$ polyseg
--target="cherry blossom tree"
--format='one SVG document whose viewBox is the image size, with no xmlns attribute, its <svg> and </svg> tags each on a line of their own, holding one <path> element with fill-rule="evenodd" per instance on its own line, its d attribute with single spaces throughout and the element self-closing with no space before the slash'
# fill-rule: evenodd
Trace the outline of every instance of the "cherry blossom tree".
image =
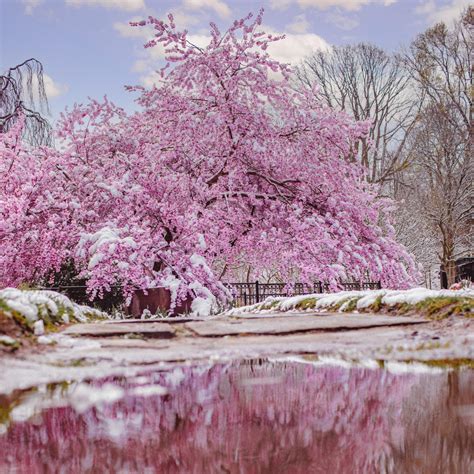
<svg viewBox="0 0 474 474">
<path fill-rule="evenodd" d="M 266 52 L 268 45 L 281 39 L 261 32 L 262 11 L 253 19 L 252 14 L 236 22 L 223 34 L 211 23 L 209 44 L 204 48 L 190 43 L 186 31 L 179 32 L 171 15 L 166 22 L 151 17 L 132 26 L 153 26 L 156 35 L 145 47 L 165 46 L 168 64 L 161 72 L 161 81 L 151 89 L 133 87 L 142 110 L 129 115 L 106 99 L 76 106 L 61 117 L 56 135 L 63 144 L 60 150 L 45 148 L 30 150 L 18 140 L 18 126 L 2 136 L 1 176 L 6 184 L 0 192 L 1 214 L 0 240 L 1 252 L 0 279 L 4 285 L 41 278 L 71 259 L 94 296 L 119 284 L 128 295 L 136 288 L 167 286 L 176 302 L 191 294 L 195 313 L 208 313 L 217 300 L 224 301 L 230 296 L 221 283 L 231 276 L 228 269 L 243 262 L 263 271 L 275 267 L 289 281 L 327 280 L 336 289 L 340 280 L 370 278 L 381 281 L 384 286 L 403 287 L 410 285 L 417 270 L 404 248 L 396 243 L 390 221 L 391 202 L 377 198 L 377 188 L 366 181 L 363 168 L 354 163 L 355 144 L 366 134 L 370 125 L 328 108 L 313 91 L 296 91 L 290 86 L 290 66 L 276 62 Z"/>
</svg>

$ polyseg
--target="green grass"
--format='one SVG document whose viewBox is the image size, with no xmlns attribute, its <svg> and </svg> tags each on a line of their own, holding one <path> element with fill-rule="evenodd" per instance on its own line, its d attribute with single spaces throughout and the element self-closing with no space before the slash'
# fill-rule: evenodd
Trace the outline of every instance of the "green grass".
<svg viewBox="0 0 474 474">
<path fill-rule="evenodd" d="M 474 300 L 468 298 L 450 297 L 440 297 L 436 298 L 428 298 L 414 305 L 414 309 L 418 312 L 430 319 L 437 320 L 444 319 L 454 314 L 472 317 L 474 314 Z"/>
<path fill-rule="evenodd" d="M 371 312 L 377 313 L 381 311 L 383 307 L 382 301 L 383 295 L 379 295 L 376 299 L 367 309 L 368 310 Z"/>
<path fill-rule="evenodd" d="M 463 296 L 441 296 L 428 298 L 416 304 L 408 303 L 400 303 L 392 305 L 384 304 L 383 301 L 384 295 L 379 295 L 371 305 L 365 308 L 357 309 L 357 303 L 364 295 L 346 296 L 341 300 L 329 306 L 317 308 L 323 311 L 334 312 L 351 313 L 356 311 L 361 313 L 395 315 L 396 316 L 420 316 L 432 320 L 441 320 L 454 315 L 471 318 L 474 317 L 474 298 Z M 281 299 L 255 304 L 247 307 L 247 311 L 252 312 L 256 312 L 264 310 L 275 310 L 282 311 L 299 310 L 303 311 L 310 310 L 316 310 L 317 303 L 322 298 L 308 295 L 292 306 L 282 310 L 282 304 L 284 308 L 286 299 Z"/>
<path fill-rule="evenodd" d="M 298 303 L 296 304 L 295 308 L 301 310 L 313 309 L 316 307 L 317 299 L 313 297 L 309 297 L 302 300 Z"/>
</svg>

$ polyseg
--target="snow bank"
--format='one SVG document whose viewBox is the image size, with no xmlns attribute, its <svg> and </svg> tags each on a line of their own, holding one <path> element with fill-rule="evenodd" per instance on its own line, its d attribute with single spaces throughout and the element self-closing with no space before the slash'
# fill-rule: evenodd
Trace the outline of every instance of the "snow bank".
<svg viewBox="0 0 474 474">
<path fill-rule="evenodd" d="M 205 317 L 209 316 L 216 311 L 217 307 L 217 300 L 215 296 L 211 292 L 211 291 L 199 283 L 200 282 L 195 281 L 189 285 L 189 288 L 195 292 L 196 296 L 192 302 L 191 307 L 191 315 L 197 317 Z"/>
<path fill-rule="evenodd" d="M 11 346 L 15 346 L 17 343 L 17 341 L 13 338 L 7 335 L 0 335 L 0 345 Z"/>
<path fill-rule="evenodd" d="M 414 288 L 409 290 L 386 290 L 344 291 L 327 294 L 309 294 L 290 297 L 268 298 L 261 303 L 232 309 L 223 314 L 231 316 L 249 313 L 253 314 L 258 313 L 263 315 L 276 312 L 298 311 L 298 312 L 307 310 L 314 311 L 358 312 L 361 311 L 376 312 L 384 309 L 389 310 L 394 307 L 405 305 L 405 309 L 409 309 L 420 303 L 426 302 L 433 299 L 453 299 L 452 302 L 464 303 L 463 313 L 474 313 L 474 289 L 452 290 L 431 290 L 424 288 Z"/>
<path fill-rule="evenodd" d="M 44 323 L 68 323 L 72 321 L 79 322 L 85 322 L 92 318 L 107 318 L 107 314 L 90 307 L 76 304 L 64 295 L 53 291 L 45 290 L 21 290 L 14 288 L 6 288 L 0 291 L 0 309 L 8 316 L 12 316 L 17 313 L 24 318 L 28 326 L 32 328 L 39 337 L 44 333 Z"/>
</svg>

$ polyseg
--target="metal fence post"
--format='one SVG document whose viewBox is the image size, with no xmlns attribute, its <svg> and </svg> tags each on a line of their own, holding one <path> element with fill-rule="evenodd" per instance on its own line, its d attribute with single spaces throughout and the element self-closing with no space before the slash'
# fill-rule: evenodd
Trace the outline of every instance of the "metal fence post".
<svg viewBox="0 0 474 474">
<path fill-rule="evenodd" d="M 256 303 L 259 303 L 260 302 L 259 285 L 258 279 L 255 284 L 256 290 Z"/>
</svg>

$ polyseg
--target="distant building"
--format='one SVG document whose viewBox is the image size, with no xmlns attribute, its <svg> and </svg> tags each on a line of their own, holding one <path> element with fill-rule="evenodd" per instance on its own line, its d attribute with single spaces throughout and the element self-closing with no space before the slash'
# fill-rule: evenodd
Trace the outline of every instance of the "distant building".
<svg viewBox="0 0 474 474">
<path fill-rule="evenodd" d="M 457 283 L 458 281 L 465 280 L 474 281 L 474 255 L 459 258 L 455 261 L 456 269 L 456 275 L 455 279 Z M 444 289 L 448 288 L 447 277 L 443 264 L 440 267 L 440 280 L 441 288 Z"/>
</svg>

